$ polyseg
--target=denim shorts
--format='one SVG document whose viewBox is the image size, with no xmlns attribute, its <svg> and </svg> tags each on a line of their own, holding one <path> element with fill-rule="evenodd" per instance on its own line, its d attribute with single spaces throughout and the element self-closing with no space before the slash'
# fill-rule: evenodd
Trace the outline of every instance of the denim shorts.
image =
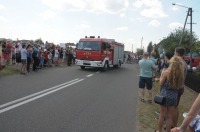
<svg viewBox="0 0 200 132">
<path fill-rule="evenodd" d="M 141 77 L 140 75 L 139 86 L 139 88 L 145 88 L 145 85 L 147 89 L 150 90 L 152 89 L 152 78 L 145 77 Z"/>
</svg>

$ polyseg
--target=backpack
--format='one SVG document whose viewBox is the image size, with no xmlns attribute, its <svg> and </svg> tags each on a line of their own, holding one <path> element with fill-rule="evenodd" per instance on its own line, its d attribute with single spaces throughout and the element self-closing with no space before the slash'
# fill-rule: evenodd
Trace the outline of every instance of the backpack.
<svg viewBox="0 0 200 132">
<path fill-rule="evenodd" d="M 8 54 L 10 53 L 9 49 L 6 47 L 4 50 L 5 53 Z"/>
</svg>

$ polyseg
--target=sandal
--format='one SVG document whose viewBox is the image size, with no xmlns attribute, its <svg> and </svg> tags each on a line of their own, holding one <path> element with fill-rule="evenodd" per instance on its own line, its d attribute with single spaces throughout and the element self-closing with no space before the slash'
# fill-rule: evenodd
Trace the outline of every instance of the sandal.
<svg viewBox="0 0 200 132">
<path fill-rule="evenodd" d="M 148 103 L 152 103 L 152 100 L 148 100 Z"/>
</svg>

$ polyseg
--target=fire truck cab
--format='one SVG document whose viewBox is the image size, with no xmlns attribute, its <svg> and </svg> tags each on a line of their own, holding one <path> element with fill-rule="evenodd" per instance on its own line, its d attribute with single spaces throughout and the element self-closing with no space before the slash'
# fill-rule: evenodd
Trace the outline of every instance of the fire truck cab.
<svg viewBox="0 0 200 132">
<path fill-rule="evenodd" d="M 82 68 L 80 69 L 85 69 L 85 67 L 95 67 L 100 68 L 104 71 L 105 71 L 110 67 L 112 66 L 117 68 L 121 66 L 122 63 L 123 65 L 124 55 L 124 44 L 119 43 L 117 42 L 113 39 L 99 38 L 101 37 L 96 38 L 93 36 L 88 37 L 86 36 L 85 38 L 81 38 L 79 42 L 76 47 L 76 62 L 75 60 L 76 65 L 80 66 Z"/>
</svg>

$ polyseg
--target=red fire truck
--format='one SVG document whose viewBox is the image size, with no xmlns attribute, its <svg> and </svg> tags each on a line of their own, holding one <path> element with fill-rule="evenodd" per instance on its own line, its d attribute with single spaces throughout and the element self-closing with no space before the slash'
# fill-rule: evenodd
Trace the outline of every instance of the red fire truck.
<svg viewBox="0 0 200 132">
<path fill-rule="evenodd" d="M 198 67 L 200 63 L 200 59 L 197 57 L 192 57 L 192 67 Z M 184 61 L 185 60 L 188 65 L 190 65 L 190 56 L 183 56 Z"/>
<path fill-rule="evenodd" d="M 85 38 L 81 38 L 79 42 L 76 47 L 76 65 L 80 66 L 82 68 L 80 69 L 85 69 L 85 67 L 95 67 L 100 68 L 104 71 L 105 71 L 111 66 L 116 67 L 116 68 L 121 66 L 122 63 L 123 65 L 124 55 L 124 44 L 119 43 L 117 42 L 113 39 L 99 38 L 101 37 L 96 38 L 93 36 L 88 37 L 86 36 Z"/>
</svg>

